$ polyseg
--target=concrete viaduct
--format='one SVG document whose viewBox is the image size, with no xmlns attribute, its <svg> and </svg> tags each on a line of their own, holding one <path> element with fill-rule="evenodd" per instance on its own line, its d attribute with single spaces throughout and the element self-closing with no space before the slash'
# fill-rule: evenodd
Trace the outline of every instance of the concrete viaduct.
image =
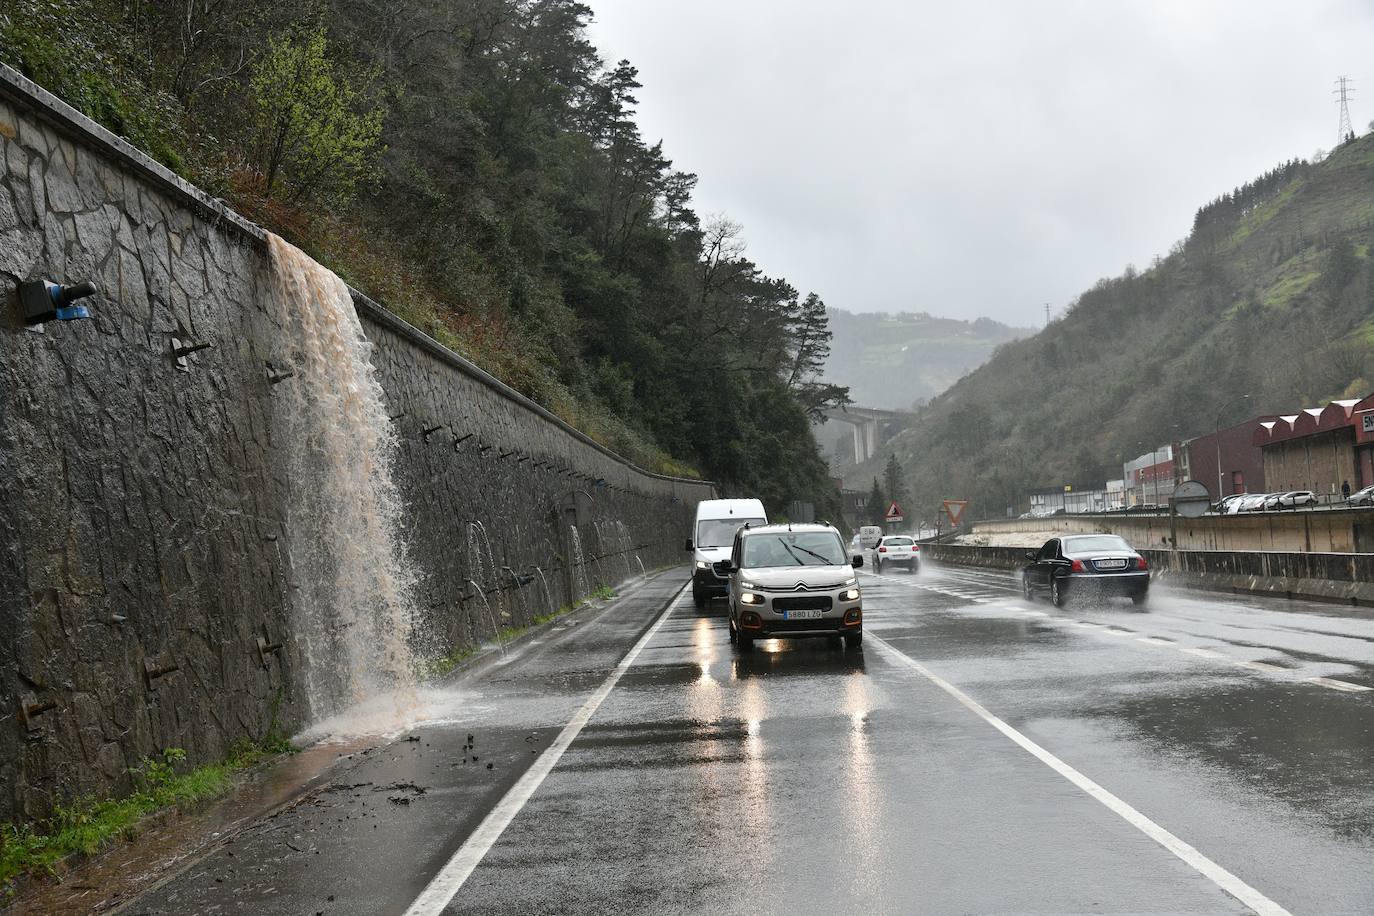
<svg viewBox="0 0 1374 916">
<path fill-rule="evenodd" d="M 894 425 L 902 429 L 914 415 L 906 412 L 869 408 L 851 405 L 832 409 L 823 413 L 827 421 L 850 425 L 852 432 L 855 464 L 861 464 L 873 457 L 879 448 L 892 434 Z"/>
</svg>

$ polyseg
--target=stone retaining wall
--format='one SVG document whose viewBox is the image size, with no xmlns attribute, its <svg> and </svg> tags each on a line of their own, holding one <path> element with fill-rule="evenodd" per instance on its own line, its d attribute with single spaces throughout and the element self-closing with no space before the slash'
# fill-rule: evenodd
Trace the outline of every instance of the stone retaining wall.
<svg viewBox="0 0 1374 916">
<path fill-rule="evenodd" d="M 292 577 L 286 546 L 286 477 L 273 392 L 302 381 L 272 379 L 285 328 L 266 296 L 270 281 L 263 232 L 11 71 L 0 66 L 0 283 L 7 311 L 0 332 L 0 711 L 0 821 L 34 818 L 77 796 L 129 788 L 129 768 L 166 747 L 183 747 L 193 763 L 221 758 L 238 742 L 303 726 L 302 650 L 290 637 Z M 354 297 L 401 443 L 395 472 L 407 505 L 404 537 L 418 572 L 427 652 L 465 647 L 639 570 L 678 561 L 696 501 L 715 494 L 711 483 L 663 477 L 637 469 L 362 296 Z M 92 278 L 104 291 L 89 301 L 93 319 L 24 329 L 14 307 L 17 281 L 42 277 L 65 283 Z M 176 360 L 172 340 L 213 347 Z"/>
</svg>

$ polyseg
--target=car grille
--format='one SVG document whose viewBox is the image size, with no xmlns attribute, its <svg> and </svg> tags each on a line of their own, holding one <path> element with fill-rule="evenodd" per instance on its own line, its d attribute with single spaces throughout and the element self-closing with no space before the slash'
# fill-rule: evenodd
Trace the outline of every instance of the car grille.
<svg viewBox="0 0 1374 916">
<path fill-rule="evenodd" d="M 790 593 L 798 591 L 810 591 L 821 592 L 832 591 L 844 587 L 846 583 L 840 582 L 810 585 L 800 588 L 798 583 L 781 586 L 757 586 L 754 590 L 762 592 L 781 592 Z"/>
<path fill-rule="evenodd" d="M 816 596 L 792 597 L 782 597 L 774 600 L 772 606 L 775 611 L 806 610 L 813 610 L 818 609 L 826 612 L 832 608 L 832 598 L 827 595 L 814 595 Z"/>
</svg>

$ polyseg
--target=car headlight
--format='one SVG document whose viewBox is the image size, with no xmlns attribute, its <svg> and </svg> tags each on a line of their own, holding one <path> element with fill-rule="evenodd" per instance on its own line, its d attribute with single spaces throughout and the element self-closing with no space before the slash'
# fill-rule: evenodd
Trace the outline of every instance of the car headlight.
<svg viewBox="0 0 1374 916">
<path fill-rule="evenodd" d="M 709 565 L 704 561 L 697 560 L 696 563 L 696 568 L 701 569 L 706 569 Z"/>
<path fill-rule="evenodd" d="M 746 589 L 756 589 L 757 587 L 756 585 L 748 582 L 741 582 L 741 588 Z"/>
<path fill-rule="evenodd" d="M 854 601 L 860 599 L 860 591 L 858 587 L 852 587 L 841 592 L 839 596 L 839 600 L 844 601 Z"/>
<path fill-rule="evenodd" d="M 844 586 L 853 586 L 857 585 L 857 577 L 852 577 L 841 584 Z"/>
<path fill-rule="evenodd" d="M 758 605 L 764 602 L 763 596 L 751 593 L 745 593 L 741 595 L 740 600 L 741 604 Z"/>
</svg>

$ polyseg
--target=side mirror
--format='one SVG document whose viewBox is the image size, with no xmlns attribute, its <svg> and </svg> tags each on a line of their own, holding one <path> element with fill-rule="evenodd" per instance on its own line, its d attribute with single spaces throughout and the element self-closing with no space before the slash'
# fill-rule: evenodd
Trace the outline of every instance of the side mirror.
<svg viewBox="0 0 1374 916">
<path fill-rule="evenodd" d="M 724 559 L 713 563 L 713 569 L 718 576 L 724 577 L 729 575 L 735 570 L 730 559 Z"/>
<path fill-rule="evenodd" d="M 851 563 L 853 568 L 861 568 L 864 564 L 864 560 L 862 556 L 853 556 Z"/>
<path fill-rule="evenodd" d="M 691 551 L 693 548 L 693 542 L 691 538 L 687 538 L 685 542 L 685 547 L 683 548 L 687 551 Z"/>
<path fill-rule="evenodd" d="M 1038 554 L 1034 552 L 1027 552 L 1025 555 L 1025 559 L 1034 562 L 1038 560 Z"/>
</svg>

